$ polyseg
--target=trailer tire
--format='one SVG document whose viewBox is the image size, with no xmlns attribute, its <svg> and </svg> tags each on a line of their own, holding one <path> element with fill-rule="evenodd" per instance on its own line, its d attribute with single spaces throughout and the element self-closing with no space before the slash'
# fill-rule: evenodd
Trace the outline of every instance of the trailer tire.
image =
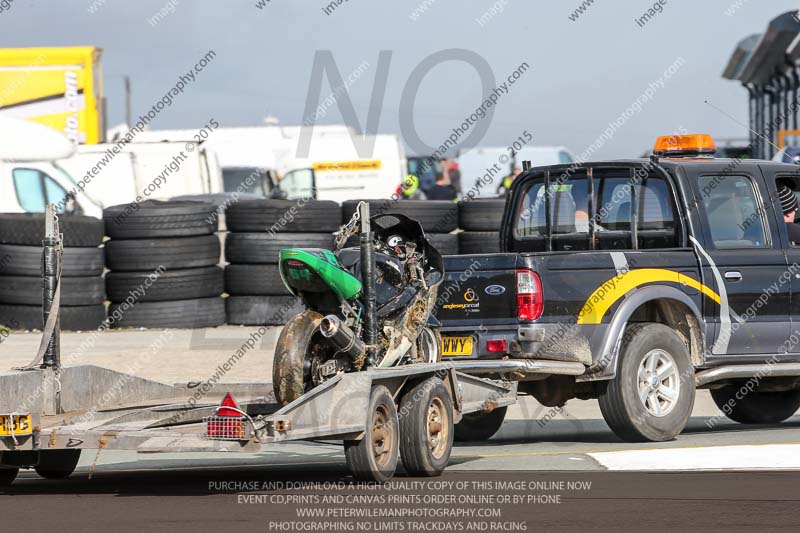
<svg viewBox="0 0 800 533">
<path fill-rule="evenodd" d="M 233 295 L 253 296 L 266 295 L 278 295 L 287 296 L 291 294 L 282 281 L 278 265 L 273 264 L 267 265 L 244 265 L 230 264 L 225 269 L 225 289 L 228 294 Z"/>
<path fill-rule="evenodd" d="M 103 277 L 61 277 L 61 306 L 80 306 L 102 304 L 105 299 L 105 284 Z M 41 277 L 7 276 L 0 276 L 0 303 L 26 305 L 36 305 L 42 303 L 43 281 Z"/>
<path fill-rule="evenodd" d="M 767 392 L 759 392 L 757 388 L 752 392 L 745 388 L 746 394 L 739 393 L 742 387 L 735 385 L 727 385 L 718 389 L 711 389 L 710 393 L 716 405 L 729 419 L 742 424 L 773 424 L 782 422 L 796 413 L 800 407 L 800 391 L 796 390 Z M 741 398 L 735 397 L 738 392 Z"/>
<path fill-rule="evenodd" d="M 448 464 L 454 439 L 453 406 L 451 395 L 440 378 L 431 377 L 419 383 L 404 393 L 400 405 L 400 452 L 403 464 L 407 472 L 413 476 L 421 476 L 432 477 L 441 475 Z"/>
<path fill-rule="evenodd" d="M 455 427 L 454 433 L 456 442 L 480 442 L 488 440 L 497 433 L 503 424 L 507 411 L 507 407 L 501 407 L 488 411 L 471 413 L 463 415 L 462 419 Z"/>
<path fill-rule="evenodd" d="M 12 245 L 0 244 L 0 274 L 20 276 L 42 276 L 42 246 Z M 63 250 L 62 261 L 62 277 L 85 277 L 102 275 L 104 267 L 104 260 L 103 249 L 98 247 L 91 248 L 87 247 L 70 247 Z"/>
<path fill-rule="evenodd" d="M 458 228 L 458 208 L 456 202 L 429 200 L 422 201 L 387 199 L 381 200 L 363 200 L 369 203 L 371 216 L 395 213 L 405 215 L 419 222 L 426 233 L 448 233 Z M 356 210 L 360 200 L 349 200 L 342 203 L 342 223 L 348 222 Z"/>
<path fill-rule="evenodd" d="M 225 249 L 225 259 L 231 263 L 240 264 L 278 264 L 280 250 L 290 248 L 321 248 L 331 250 L 334 245 L 334 238 L 332 234 L 324 233 L 231 233 L 226 236 Z"/>
<path fill-rule="evenodd" d="M 82 306 L 62 306 L 60 310 L 61 328 L 66 331 L 88 331 L 97 329 L 106 318 L 104 304 Z M 12 305 L 0 304 L 0 324 L 15 330 L 41 330 L 43 326 L 41 305 Z"/>
<path fill-rule="evenodd" d="M 11 467 L 0 465 L 0 487 L 10 486 L 16 478 L 19 472 L 19 467 Z"/>
<path fill-rule="evenodd" d="M 115 318 L 110 326 L 115 329 L 120 328 L 157 328 L 193 329 L 222 326 L 225 322 L 225 304 L 222 297 L 150 302 L 137 302 L 126 309 L 127 303 L 112 303 L 108 310 L 109 317 Z M 119 315 L 117 319 L 114 314 Z"/>
<path fill-rule="evenodd" d="M 475 231 L 482 232 L 486 231 L 497 232 L 500 230 L 505 207 L 505 200 L 491 199 L 476 199 L 469 201 L 463 201 L 458 204 L 459 214 L 459 227 L 466 231 Z"/>
<path fill-rule="evenodd" d="M 147 200 L 140 203 L 123 204 L 106 208 L 103 212 L 106 235 L 113 239 L 139 239 L 171 237 L 186 237 L 213 234 L 217 229 L 217 208 L 209 202 Z"/>
<path fill-rule="evenodd" d="M 138 301 L 143 302 L 170 301 L 216 297 L 221 295 L 224 291 L 224 277 L 223 270 L 216 266 L 198 268 L 169 270 L 162 273 L 148 287 L 154 272 L 109 272 L 106 276 L 106 287 L 109 300 L 113 302 L 122 302 L 141 287 L 147 287 L 143 295 L 139 296 Z"/>
<path fill-rule="evenodd" d="M 287 404 L 303 395 L 306 391 L 306 384 L 310 378 L 306 374 L 306 355 L 313 336 L 319 329 L 323 316 L 317 312 L 308 310 L 296 315 L 287 322 L 280 334 L 276 344 L 273 363 L 273 387 L 277 402 L 281 405 Z"/>
<path fill-rule="evenodd" d="M 459 242 L 459 251 L 461 255 L 476 254 L 500 253 L 500 237 L 499 232 L 478 231 L 466 231 L 458 234 Z"/>
<path fill-rule="evenodd" d="M 292 200 L 263 199 L 242 201 L 229 207 L 226 213 L 226 224 L 229 230 L 235 232 L 307 232 L 332 233 L 338 230 L 341 218 L 341 207 L 334 201 L 310 200 L 303 203 Z"/>
<path fill-rule="evenodd" d="M 599 397 L 600 408 L 606 422 L 618 437 L 629 442 L 660 442 L 670 440 L 682 432 L 688 421 L 694 404 L 695 394 L 694 372 L 687 347 L 675 331 L 663 324 L 656 323 L 632 324 L 627 328 L 623 336 L 616 377 L 609 381 L 605 390 Z"/>
<path fill-rule="evenodd" d="M 81 455 L 81 450 L 46 450 L 40 452 L 40 461 L 34 468 L 37 474 L 47 479 L 66 479 L 75 471 Z"/>
<path fill-rule="evenodd" d="M 220 260 L 220 242 L 217 235 L 206 235 L 202 236 L 169 238 L 122 240 L 112 240 L 107 242 L 105 247 L 107 267 L 113 271 L 126 271 L 131 272 L 152 271 L 162 267 L 167 270 L 205 267 L 217 265 Z"/>
<path fill-rule="evenodd" d="M 43 213 L 0 213 L 0 243 L 7 244 L 28 245 L 41 247 L 45 234 L 45 221 Z M 93 217 L 77 215 L 67 215 L 61 214 L 59 218 L 59 224 L 63 239 L 63 247 L 96 247 L 102 244 L 104 231 L 103 221 Z"/>
<path fill-rule="evenodd" d="M 302 313 L 305 309 L 300 300 L 293 296 L 232 296 L 226 299 L 226 315 L 228 324 L 251 326 L 277 326 L 286 324 L 287 318 Z"/>
<path fill-rule="evenodd" d="M 392 394 L 384 385 L 375 385 L 372 389 L 368 405 L 366 430 L 363 439 L 356 441 L 344 441 L 344 446 L 346 458 L 350 471 L 357 480 L 383 483 L 391 479 L 395 474 L 399 460 L 399 444 L 400 440 L 398 415 Z"/>
</svg>

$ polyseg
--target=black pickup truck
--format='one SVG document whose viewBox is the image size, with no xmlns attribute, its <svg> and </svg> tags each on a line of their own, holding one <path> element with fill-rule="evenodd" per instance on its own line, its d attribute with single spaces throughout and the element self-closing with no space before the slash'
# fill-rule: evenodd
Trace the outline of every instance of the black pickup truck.
<svg viewBox="0 0 800 533">
<path fill-rule="evenodd" d="M 604 419 L 619 437 L 631 441 L 672 439 L 684 429 L 693 407 L 696 388 L 707 388 L 725 416 L 742 423 L 775 423 L 789 418 L 800 408 L 800 248 L 790 243 L 786 218 L 778 189 L 800 191 L 800 166 L 756 160 L 715 159 L 709 135 L 661 137 L 651 158 L 529 168 L 515 180 L 505 206 L 499 254 L 446 257 L 447 280 L 440 288 L 436 317 L 441 323 L 443 358 L 464 363 L 471 371 L 520 381 L 518 389 L 547 406 L 560 406 L 572 398 L 599 400 Z M 494 409 L 465 420 L 458 429 L 461 439 L 488 439 L 502 425 L 505 409 Z"/>
</svg>

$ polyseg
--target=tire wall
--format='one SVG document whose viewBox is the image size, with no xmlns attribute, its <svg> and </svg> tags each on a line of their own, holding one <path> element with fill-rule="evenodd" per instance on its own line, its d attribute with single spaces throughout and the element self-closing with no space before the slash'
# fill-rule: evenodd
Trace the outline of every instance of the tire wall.
<svg viewBox="0 0 800 533">
<path fill-rule="evenodd" d="M 103 300 L 109 300 L 109 325 L 114 328 L 208 327 L 224 324 L 281 325 L 304 308 L 288 291 L 280 278 L 277 255 L 282 248 L 306 247 L 333 249 L 335 231 L 355 213 L 359 200 L 346 201 L 340 206 L 334 202 L 258 199 L 230 203 L 225 214 L 229 233 L 218 236 L 219 209 L 213 203 L 193 201 L 144 201 L 135 211 L 128 205 L 106 208 L 103 220 L 65 215 L 61 217 L 65 246 L 62 258 L 62 329 L 67 330 L 89 330 L 97 328 L 107 317 Z M 0 324 L 12 329 L 41 329 L 41 239 L 45 228 L 42 214 L 0 214 Z M 420 221 L 429 239 L 443 255 L 499 253 L 499 233 L 505 200 L 475 200 L 458 203 L 434 201 L 403 201 L 370 199 L 371 213 L 401 213 Z M 222 269 L 220 238 L 225 237 L 224 259 L 228 264 Z M 109 270 L 103 279 L 104 266 Z M 104 244 L 103 235 L 110 237 Z"/>
<path fill-rule="evenodd" d="M 110 207 L 104 211 L 105 231 L 112 239 L 106 242 L 106 266 L 111 271 L 106 274 L 106 289 L 109 301 L 109 324 L 111 328 L 174 328 L 189 329 L 219 326 L 225 323 L 224 272 L 219 265 L 221 257 L 217 207 L 213 203 L 198 201 L 151 201 L 142 202 L 135 210 L 128 205 Z"/>
<path fill-rule="evenodd" d="M 226 301 L 226 319 L 229 324 L 253 326 L 265 326 L 282 325 L 304 309 L 301 301 L 290 293 L 281 280 L 278 264 L 280 250 L 286 248 L 315 248 L 334 249 L 334 232 L 338 230 L 341 219 L 341 208 L 338 203 L 327 201 L 294 201 L 266 199 L 240 202 L 227 208 L 226 219 L 230 233 L 226 236 L 225 255 L 228 264 L 225 273 L 225 288 L 229 296 Z"/>
<path fill-rule="evenodd" d="M 42 243 L 45 233 L 44 215 L 36 213 L 8 214 L 2 213 L 0 217 L 0 325 L 11 330 L 42 330 L 44 325 L 42 309 Z M 103 221 L 91 217 L 61 214 L 59 218 L 60 230 L 63 236 L 61 291 L 61 329 L 65 331 L 83 331 L 96 329 L 105 320 L 105 288 L 103 278 Z"/>
</svg>

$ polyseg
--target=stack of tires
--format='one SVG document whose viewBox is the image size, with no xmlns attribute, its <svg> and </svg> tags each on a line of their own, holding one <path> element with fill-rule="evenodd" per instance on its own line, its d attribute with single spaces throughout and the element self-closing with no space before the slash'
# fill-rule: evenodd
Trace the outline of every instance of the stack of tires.
<svg viewBox="0 0 800 533">
<path fill-rule="evenodd" d="M 500 241 L 499 234 L 506 200 L 500 199 L 477 199 L 469 201 L 463 201 L 458 204 L 459 218 L 459 227 L 464 231 L 458 234 L 460 254 L 477 254 L 500 253 Z"/>
<path fill-rule="evenodd" d="M 458 212 L 456 203 L 447 201 L 422 201 L 385 199 L 387 200 L 368 200 L 371 216 L 393 213 L 403 214 L 420 222 L 429 241 L 442 255 L 454 255 L 459 253 L 458 242 L 458 236 L 452 232 L 458 228 Z M 342 203 L 342 223 L 348 222 L 356 210 L 359 200 L 353 200 Z M 357 239 L 352 239 L 349 244 L 357 247 Z"/>
<path fill-rule="evenodd" d="M 227 323 L 239 325 L 283 325 L 290 318 L 303 310 L 302 303 L 288 292 L 281 280 L 278 267 L 279 251 L 284 248 L 322 248 L 331 250 L 334 245 L 334 233 L 339 227 L 341 209 L 337 203 L 329 201 L 300 201 L 264 199 L 242 201 L 230 206 L 226 213 L 227 234 L 225 245 L 225 258 L 228 263 L 225 274 L 225 288 L 229 296 L 226 302 Z"/>
<path fill-rule="evenodd" d="M 110 272 L 106 276 L 106 290 L 111 303 L 108 310 L 109 323 L 112 328 L 138 327 L 147 328 L 179 328 L 186 329 L 219 326 L 225 323 L 224 300 L 224 272 L 219 266 L 221 250 L 214 205 L 202 202 L 149 200 L 137 205 L 129 204 L 107 208 L 104 212 L 105 232 L 112 239 L 106 242 L 106 264 Z"/>
<path fill-rule="evenodd" d="M 0 324 L 13 329 L 28 330 L 43 329 L 42 302 L 43 283 L 42 270 L 42 243 L 45 233 L 44 215 L 35 213 L 18 214 L 0 214 Z M 103 222 L 95 218 L 75 215 L 60 215 L 59 220 L 63 241 L 60 307 L 62 330 L 83 331 L 97 328 L 105 320 L 103 269 Z"/>
</svg>

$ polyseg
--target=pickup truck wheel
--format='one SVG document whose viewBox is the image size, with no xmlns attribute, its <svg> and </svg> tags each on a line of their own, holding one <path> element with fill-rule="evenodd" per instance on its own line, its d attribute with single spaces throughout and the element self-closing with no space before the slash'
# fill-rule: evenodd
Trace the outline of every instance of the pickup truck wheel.
<svg viewBox="0 0 800 533">
<path fill-rule="evenodd" d="M 308 356 L 314 335 L 319 332 L 319 326 L 323 318 L 322 314 L 312 311 L 305 311 L 295 316 L 288 321 L 281 332 L 276 345 L 273 366 L 273 387 L 277 402 L 281 405 L 287 404 L 303 395 L 306 389 L 306 385 L 310 380 L 311 364 Z"/>
<path fill-rule="evenodd" d="M 5 486 L 11 485 L 16 478 L 19 472 L 19 468 L 15 467 L 0 466 L 0 487 Z"/>
<path fill-rule="evenodd" d="M 463 416 L 461 421 L 455 427 L 455 440 L 461 442 L 472 442 L 485 441 L 489 439 L 499 430 L 502 425 L 507 412 L 507 407 L 500 407 L 487 412 L 479 412 L 467 414 Z"/>
<path fill-rule="evenodd" d="M 363 439 L 356 441 L 344 441 L 345 454 L 350 471 L 357 480 L 364 481 L 385 482 L 392 478 L 396 470 L 399 458 L 400 431 L 397 410 L 391 393 L 385 386 L 377 385 L 372 388 L 367 412 L 368 416 L 366 429 Z"/>
<path fill-rule="evenodd" d="M 626 329 L 616 377 L 609 382 L 605 391 L 599 398 L 601 411 L 606 422 L 619 437 L 630 442 L 671 440 L 683 430 L 687 423 L 693 407 L 695 395 L 693 368 L 687 348 L 680 337 L 666 325 L 652 324 L 635 324 Z"/>
<path fill-rule="evenodd" d="M 716 405 L 729 419 L 744 424 L 769 424 L 782 422 L 797 412 L 800 407 L 800 391 L 792 390 L 788 391 L 760 392 L 756 389 L 751 391 L 739 385 L 728 385 L 717 389 L 712 389 L 710 393 Z M 738 393 L 741 398 L 736 398 Z"/>
<path fill-rule="evenodd" d="M 400 406 L 400 452 L 405 469 L 410 475 L 432 477 L 441 475 L 448 464 L 453 442 L 453 406 L 451 397 L 443 382 L 436 378 L 430 378 L 409 389 L 403 396 Z"/>
<path fill-rule="evenodd" d="M 47 479 L 64 479 L 70 476 L 75 470 L 81 455 L 81 450 L 50 450 L 41 452 L 40 463 L 33 468 L 41 476 Z"/>
</svg>

